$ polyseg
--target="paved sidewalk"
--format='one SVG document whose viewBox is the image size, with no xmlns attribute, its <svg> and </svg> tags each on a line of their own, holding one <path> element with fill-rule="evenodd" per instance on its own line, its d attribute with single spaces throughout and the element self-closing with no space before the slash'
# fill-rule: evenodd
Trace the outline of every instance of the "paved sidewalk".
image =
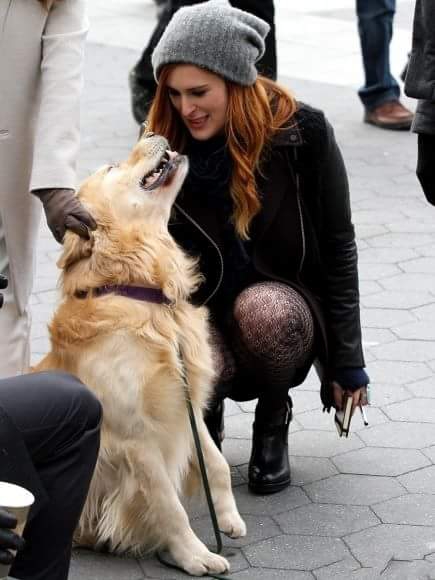
<svg viewBox="0 0 435 580">
<path fill-rule="evenodd" d="M 354 92 L 362 77 L 353 10 L 353 0 L 328 0 L 328 8 L 319 0 L 307 0 L 297 7 L 286 0 L 277 0 L 279 45 L 282 79 L 301 99 L 324 109 L 334 126 L 349 172 L 354 220 L 357 230 L 360 261 L 362 316 L 368 370 L 372 380 L 373 405 L 369 412 L 370 427 L 365 427 L 356 415 L 350 439 L 338 440 L 331 416 L 321 414 L 317 380 L 312 374 L 294 393 L 295 415 L 289 440 L 294 484 L 283 493 L 263 498 L 248 494 L 246 482 L 253 404 L 228 404 L 224 453 L 233 467 L 235 492 L 239 507 L 248 524 L 248 537 L 240 541 L 224 540 L 232 567 L 231 578 L 243 580 L 366 580 L 378 578 L 389 580 L 435 578 L 435 210 L 425 202 L 415 177 L 416 136 L 384 131 L 362 124 L 362 110 Z M 124 158 L 137 137 L 137 128 L 130 116 L 127 75 L 153 25 L 153 6 L 145 0 L 92 0 L 93 27 L 89 45 L 83 113 L 83 136 L 80 167 L 81 178 L 101 164 Z M 73 559 L 70 580 L 100 580 L 181 579 L 187 576 L 162 568 L 154 559 L 132 560 L 77 551 Z M 41 232 L 38 271 L 34 296 L 33 360 L 37 360 L 48 350 L 46 324 L 56 302 L 56 245 L 45 228 Z M 393 57 L 394 73 L 399 73 L 409 47 L 412 2 L 400 1 Z M 206 541 L 213 541 L 205 510 L 196 511 L 195 527 Z"/>
</svg>

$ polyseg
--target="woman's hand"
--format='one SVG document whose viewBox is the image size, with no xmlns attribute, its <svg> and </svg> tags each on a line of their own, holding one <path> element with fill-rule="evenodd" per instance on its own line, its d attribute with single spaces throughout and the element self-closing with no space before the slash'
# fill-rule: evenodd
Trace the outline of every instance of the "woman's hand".
<svg viewBox="0 0 435 580">
<path fill-rule="evenodd" d="M 72 189 L 40 189 L 31 191 L 42 201 L 48 225 L 57 242 L 62 243 L 65 233 L 67 229 L 71 230 L 83 238 L 90 239 L 89 230 L 95 230 L 97 225 L 94 219 L 81 203 L 75 193 Z"/>
<path fill-rule="evenodd" d="M 341 410 L 343 406 L 343 401 L 344 395 L 351 395 L 353 400 L 352 403 L 352 414 L 357 406 L 364 406 L 369 404 L 367 390 L 367 386 L 362 386 L 358 389 L 354 391 L 347 390 L 342 388 L 336 381 L 333 381 L 332 384 L 333 389 L 334 405 L 337 410 Z"/>
<path fill-rule="evenodd" d="M 10 550 L 19 550 L 23 548 L 25 543 L 23 539 L 12 531 L 17 526 L 17 519 L 9 512 L 5 508 L 0 508 L 0 563 L 6 565 L 11 564 L 14 558 L 14 554 Z"/>
</svg>

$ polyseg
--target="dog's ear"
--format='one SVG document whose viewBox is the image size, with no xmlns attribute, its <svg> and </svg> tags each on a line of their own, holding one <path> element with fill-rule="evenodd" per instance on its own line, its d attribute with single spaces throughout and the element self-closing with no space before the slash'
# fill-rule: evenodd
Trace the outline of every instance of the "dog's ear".
<svg viewBox="0 0 435 580">
<path fill-rule="evenodd" d="M 88 258 L 91 256 L 94 243 L 94 236 L 93 232 L 90 232 L 90 239 L 85 239 L 76 234 L 71 231 L 67 230 L 64 237 L 63 248 L 62 254 L 57 263 L 57 265 L 61 270 L 66 270 L 76 263 L 83 259 Z"/>
</svg>

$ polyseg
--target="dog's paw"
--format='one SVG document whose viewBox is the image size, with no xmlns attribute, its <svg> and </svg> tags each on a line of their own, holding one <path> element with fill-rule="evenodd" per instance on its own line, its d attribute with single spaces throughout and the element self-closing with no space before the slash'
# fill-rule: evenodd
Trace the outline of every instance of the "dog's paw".
<svg viewBox="0 0 435 580">
<path fill-rule="evenodd" d="M 180 563 L 184 570 L 185 570 L 190 574 L 194 576 L 202 576 L 208 573 L 217 573 L 222 574 L 228 572 L 230 568 L 229 562 L 221 556 L 213 553 L 206 549 L 199 554 L 192 554 L 185 558 Z"/>
<path fill-rule="evenodd" d="M 222 514 L 218 519 L 219 527 L 222 532 L 231 538 L 235 539 L 246 536 L 247 531 L 245 523 L 237 511 L 232 511 Z"/>
<path fill-rule="evenodd" d="M 229 571 L 230 566 L 227 560 L 221 556 L 213 553 L 195 536 L 191 530 L 189 535 L 178 535 L 176 540 L 169 548 L 170 553 L 178 565 L 182 567 L 185 571 L 194 576 L 202 576 L 208 573 L 224 573 Z"/>
</svg>

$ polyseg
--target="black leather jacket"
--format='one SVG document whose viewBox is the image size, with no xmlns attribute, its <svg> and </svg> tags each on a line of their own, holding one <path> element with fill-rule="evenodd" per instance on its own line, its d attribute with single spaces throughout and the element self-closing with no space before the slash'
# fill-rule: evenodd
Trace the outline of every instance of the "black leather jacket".
<svg viewBox="0 0 435 580">
<path fill-rule="evenodd" d="M 417 0 L 415 10 L 412 50 L 405 83 L 405 92 L 408 96 L 420 99 L 413 124 L 413 131 L 418 133 L 435 134 L 435 59 L 434 55 L 435 39 L 435 0 Z"/>
<path fill-rule="evenodd" d="M 275 136 L 257 181 L 264 205 L 251 226 L 252 259 L 255 270 L 261 278 L 285 282 L 301 292 L 311 307 L 318 327 L 317 353 L 324 370 L 339 368 L 364 366 L 361 338 L 356 246 L 350 208 L 348 183 L 344 164 L 331 127 L 321 112 L 301 103 L 293 126 L 282 131 Z M 213 299 L 219 289 L 225 266 L 220 249 L 219 228 L 214 213 L 206 206 L 201 198 L 184 191 L 178 198 L 170 225 L 170 232 L 182 247 L 200 257 L 200 267 L 206 281 L 194 297 L 196 303 L 206 303 L 213 312 Z"/>
</svg>

